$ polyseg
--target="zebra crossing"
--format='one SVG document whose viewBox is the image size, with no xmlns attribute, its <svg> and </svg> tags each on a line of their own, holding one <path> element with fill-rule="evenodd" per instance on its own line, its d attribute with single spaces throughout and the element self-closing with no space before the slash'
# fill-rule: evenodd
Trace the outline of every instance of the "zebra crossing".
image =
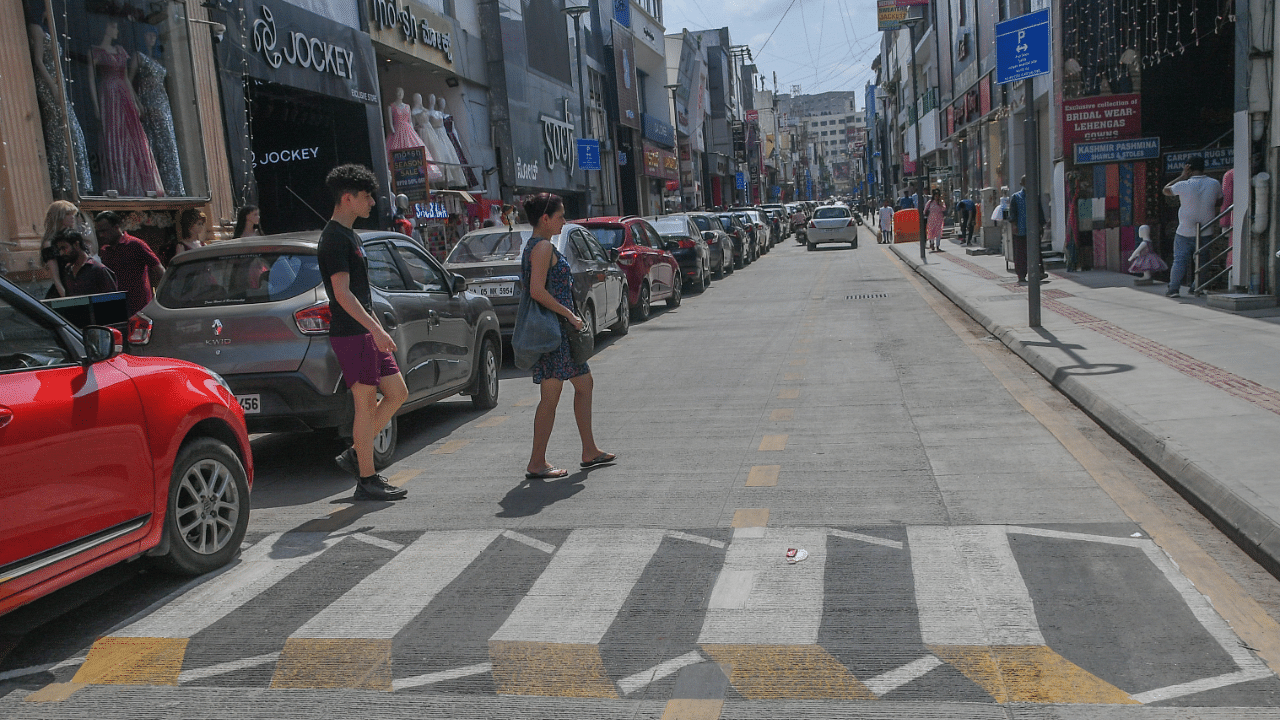
<svg viewBox="0 0 1280 720">
<path fill-rule="evenodd" d="M 1135 704 L 1191 702 L 1196 694 L 1236 686 L 1262 694 L 1280 690 L 1280 684 L 1154 543 L 1147 538 L 1050 528 L 999 526 L 896 526 L 868 528 L 799 528 L 771 527 L 696 529 L 607 528 L 270 534 L 248 545 L 237 563 L 97 640 L 70 680 L 79 684 L 297 689 L 335 688 L 397 693 L 431 692 L 589 698 L 662 697 L 688 667 L 714 662 L 727 676 L 730 697 L 745 699 L 826 699 Z M 1082 626 L 1082 613 L 1102 620 L 1089 627 L 1133 628 L 1100 635 Z M 784 560 L 788 547 L 807 548 L 810 557 L 794 565 Z M 1063 598 L 1060 584 L 1076 588 Z"/>
</svg>

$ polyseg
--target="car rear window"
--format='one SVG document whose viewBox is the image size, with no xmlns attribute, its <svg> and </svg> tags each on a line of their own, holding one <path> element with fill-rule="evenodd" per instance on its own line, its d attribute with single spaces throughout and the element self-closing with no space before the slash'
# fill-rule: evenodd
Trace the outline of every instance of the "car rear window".
<svg viewBox="0 0 1280 720">
<path fill-rule="evenodd" d="M 474 233 L 463 237 L 452 250 L 446 260 L 448 264 L 463 264 L 511 260 L 519 259 L 524 243 L 532 234 L 530 230 L 521 231 Z"/>
<path fill-rule="evenodd" d="M 693 216 L 692 219 L 695 225 L 702 231 L 712 231 L 713 228 L 708 218 L 704 216 Z"/>
<path fill-rule="evenodd" d="M 681 216 L 680 217 L 664 218 L 656 218 L 650 222 L 660 235 L 686 235 L 688 232 L 688 225 L 685 217 Z"/>
<path fill-rule="evenodd" d="M 850 217 L 848 209 L 843 207 L 827 206 L 818 209 L 815 213 L 814 218 L 819 219 L 846 218 Z"/>
<path fill-rule="evenodd" d="M 225 255 L 177 264 L 170 269 L 156 299 L 162 306 L 170 308 L 185 308 L 274 302 L 292 298 L 321 284 L 317 255 L 272 252 Z"/>
<path fill-rule="evenodd" d="M 618 248 L 625 242 L 625 229 L 618 227 L 593 227 L 589 229 L 596 238 L 601 246 L 606 250 Z M 645 244 L 643 239 L 639 239 L 638 244 Z"/>
<path fill-rule="evenodd" d="M 724 216 L 719 216 L 719 219 L 724 230 L 728 231 L 732 229 L 732 222 L 731 218 Z"/>
</svg>

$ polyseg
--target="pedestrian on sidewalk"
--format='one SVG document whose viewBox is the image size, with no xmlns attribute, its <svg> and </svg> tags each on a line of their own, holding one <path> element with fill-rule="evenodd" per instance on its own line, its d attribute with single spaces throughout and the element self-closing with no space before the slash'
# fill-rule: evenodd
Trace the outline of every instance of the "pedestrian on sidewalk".
<svg viewBox="0 0 1280 720">
<path fill-rule="evenodd" d="M 532 368 L 532 381 L 540 386 L 540 400 L 535 412 L 533 445 L 526 471 L 525 479 L 554 479 L 566 477 L 569 471 L 554 466 L 547 461 L 546 452 L 564 382 L 569 381 L 574 387 L 574 413 L 582 443 L 581 468 L 587 468 L 614 462 L 617 456 L 599 449 L 593 436 L 592 423 L 593 378 L 587 363 L 576 364 L 571 357 L 568 335 L 563 332 L 559 348 L 542 356 Z M 567 260 L 550 241 L 562 231 L 565 222 L 563 200 L 551 193 L 539 193 L 524 201 L 525 216 L 534 229 L 531 237 L 524 249 L 521 262 L 521 278 L 530 298 L 559 316 L 576 331 L 583 327 L 583 320 L 578 316 L 574 299 L 572 270 Z"/>
<path fill-rule="evenodd" d="M 940 241 L 944 226 L 947 207 L 942 198 L 941 190 L 934 188 L 932 192 L 930 198 L 926 201 L 923 214 L 927 221 L 926 232 L 929 248 L 934 252 L 941 252 Z"/>
<path fill-rule="evenodd" d="M 131 316 L 147 305 L 153 299 L 153 288 L 163 276 L 165 269 L 159 258 L 146 242 L 121 230 L 123 220 L 115 211 L 100 211 L 95 217 L 95 227 L 99 242 L 99 258 L 104 265 L 114 273 L 119 289 L 125 292 L 127 314 Z"/>
<path fill-rule="evenodd" d="M 967 245 L 971 243 L 973 234 L 977 210 L 978 209 L 973 199 L 967 197 L 960 200 L 957 204 L 957 212 L 960 228 L 960 235 L 962 239 L 962 244 Z"/>
<path fill-rule="evenodd" d="M 1027 218 L 1026 175 L 1020 178 L 1021 189 L 1009 198 L 1008 209 L 1006 219 L 1011 223 L 1014 265 L 1019 284 L 1027 283 L 1028 264 L 1027 241 Z M 1048 277 L 1042 268 L 1037 268 L 1041 279 Z"/>
<path fill-rule="evenodd" d="M 63 261 L 62 284 L 65 289 L 64 295 L 68 297 L 113 292 L 117 291 L 116 279 L 110 270 L 89 256 L 87 242 L 81 233 L 74 229 L 61 229 L 53 237 L 51 246 Z"/>
<path fill-rule="evenodd" d="M 353 446 L 334 458 L 338 465 L 357 478 L 355 500 L 399 500 L 407 496 L 407 491 L 392 485 L 376 471 L 373 439 L 392 419 L 407 397 L 407 387 L 392 353 L 396 350 L 395 342 L 374 316 L 365 252 L 359 237 L 352 229 L 356 219 L 367 218 L 375 205 L 378 185 L 372 171 L 362 165 L 348 164 L 332 169 L 324 183 L 334 199 L 332 218 L 321 231 L 318 250 L 319 268 L 328 297 L 331 317 L 329 340 L 342 371 L 343 379 L 353 395 L 354 415 L 352 430 Z"/>
<path fill-rule="evenodd" d="M 893 244 L 893 221 L 894 211 L 891 205 L 890 201 L 887 197 L 883 199 L 881 208 L 879 210 L 879 227 L 881 236 L 879 241 L 883 244 Z"/>
<path fill-rule="evenodd" d="M 1179 298 L 1181 285 L 1188 274 L 1188 267 L 1192 266 L 1188 285 L 1194 290 L 1196 281 L 1192 256 L 1199 249 L 1200 239 L 1197 235 L 1197 225 L 1207 226 L 1208 222 L 1218 213 L 1217 204 L 1223 197 L 1222 188 L 1218 181 L 1205 175 L 1205 162 L 1203 156 L 1194 156 L 1187 161 L 1180 175 L 1163 188 L 1163 195 L 1179 197 L 1178 224 L 1175 233 L 1173 259 L 1166 297 Z M 1205 227 L 1204 235 L 1210 237 L 1214 234 L 1211 228 Z"/>
</svg>

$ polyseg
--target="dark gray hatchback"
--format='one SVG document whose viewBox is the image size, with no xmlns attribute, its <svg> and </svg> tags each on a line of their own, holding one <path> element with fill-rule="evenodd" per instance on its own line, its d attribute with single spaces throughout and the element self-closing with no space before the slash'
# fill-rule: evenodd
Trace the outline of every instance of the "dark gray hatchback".
<svg viewBox="0 0 1280 720">
<path fill-rule="evenodd" d="M 173 357 L 194 362 L 217 372 L 226 380 L 244 409 L 249 432 L 334 429 L 349 436 L 352 400 L 328 340 L 329 306 L 317 263 L 318 231 L 249 238 L 220 242 L 177 255 L 168 267 L 152 301 L 130 320 L 130 351 L 138 355 Z M 466 290 L 466 279 L 447 271 L 410 238 L 392 232 L 366 231 L 360 233 L 366 253 L 375 314 L 398 345 L 395 355 L 410 392 L 401 414 L 457 394 L 470 395 L 477 409 L 496 405 L 501 354 L 500 326 L 489 300 Z M 393 419 L 374 441 L 378 465 L 388 464 L 396 446 L 398 423 Z"/>
</svg>

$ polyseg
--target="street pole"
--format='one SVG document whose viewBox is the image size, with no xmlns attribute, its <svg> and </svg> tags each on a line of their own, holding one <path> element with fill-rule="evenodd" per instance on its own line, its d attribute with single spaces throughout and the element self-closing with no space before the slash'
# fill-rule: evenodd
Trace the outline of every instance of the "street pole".
<svg viewBox="0 0 1280 720">
<path fill-rule="evenodd" d="M 684 212 L 685 208 L 683 197 L 683 171 L 680 142 L 679 137 L 679 127 L 678 114 L 676 102 L 676 91 L 681 86 L 677 83 L 663 86 L 669 91 L 671 97 L 673 125 L 675 138 L 675 148 L 677 160 L 677 174 L 678 196 L 680 203 L 680 210 Z"/>
<path fill-rule="evenodd" d="M 589 6 L 585 5 L 566 6 L 562 12 L 572 17 L 575 30 L 575 44 L 577 48 L 578 79 L 582 133 L 584 139 L 588 134 L 588 117 L 585 103 L 583 55 L 580 28 L 580 16 L 589 10 Z M 591 189 L 590 172 L 582 168 L 585 187 L 585 205 L 583 218 L 591 217 Z"/>
<path fill-rule="evenodd" d="M 1022 80 L 1026 115 L 1024 128 L 1025 174 L 1027 180 L 1025 184 L 1027 236 L 1028 324 L 1032 328 L 1041 328 L 1041 294 L 1040 207 L 1038 134 L 1032 77 Z M 1031 0 L 1026 0 L 1025 13 L 1032 12 Z"/>
<path fill-rule="evenodd" d="M 916 46 L 914 38 L 914 27 L 917 21 L 913 19 L 907 22 L 909 33 L 910 57 L 909 69 L 911 74 L 912 96 L 912 104 L 908 114 L 909 121 L 912 114 L 916 114 L 914 134 L 914 176 L 913 183 L 916 187 L 917 199 L 921 198 L 923 190 L 919 181 L 923 164 L 920 155 L 920 120 L 918 108 L 918 95 L 916 73 Z M 921 234 L 923 239 L 923 217 L 921 217 Z M 923 256 L 924 240 L 922 240 L 922 260 Z M 922 210 L 918 206 L 917 211 Z"/>
</svg>

